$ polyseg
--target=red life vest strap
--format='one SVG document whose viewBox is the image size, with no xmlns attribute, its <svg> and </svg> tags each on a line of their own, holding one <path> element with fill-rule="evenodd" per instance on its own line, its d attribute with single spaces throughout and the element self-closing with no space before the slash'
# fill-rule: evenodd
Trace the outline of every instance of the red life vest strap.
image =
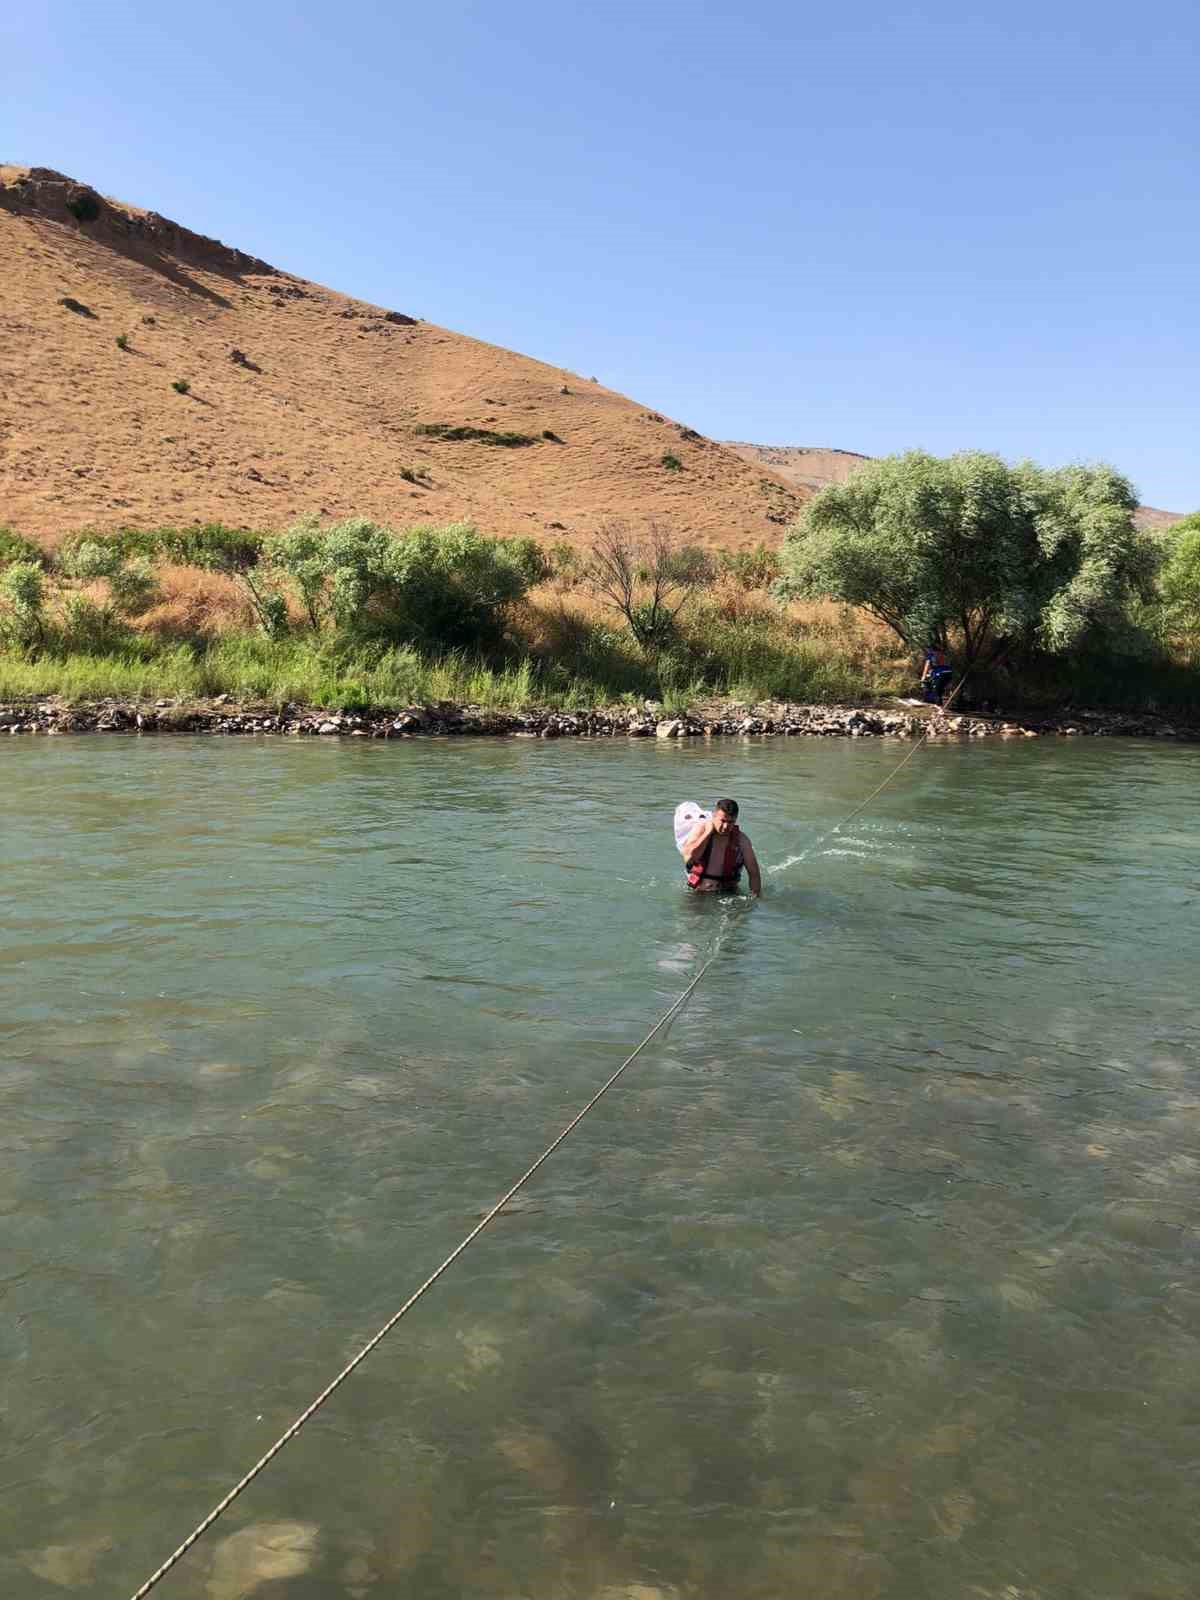
<svg viewBox="0 0 1200 1600">
<path fill-rule="evenodd" d="M 708 873 L 707 868 L 716 834 L 711 834 L 702 853 L 687 869 L 687 882 L 690 887 L 697 888 L 703 879 L 715 880 L 724 887 L 734 887 L 738 881 L 742 867 L 740 844 L 740 829 L 734 825 L 724 837 L 725 849 L 721 873 Z"/>
</svg>

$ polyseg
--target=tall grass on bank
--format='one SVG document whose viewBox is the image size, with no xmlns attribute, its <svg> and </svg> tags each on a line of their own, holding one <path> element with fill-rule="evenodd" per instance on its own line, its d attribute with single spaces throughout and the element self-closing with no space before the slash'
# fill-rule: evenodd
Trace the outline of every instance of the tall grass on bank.
<svg viewBox="0 0 1200 1600">
<path fill-rule="evenodd" d="M 201 644 L 162 642 L 145 633 L 128 635 L 124 646 L 102 653 L 85 650 L 42 654 L 33 660 L 16 653 L 0 653 L 0 700 L 52 694 L 70 700 L 232 697 L 236 701 L 352 708 L 379 708 L 443 700 L 509 709 L 535 704 L 571 709 L 652 698 L 674 713 L 703 698 L 835 700 L 874 695 L 886 687 L 887 673 L 880 663 L 839 650 L 826 640 L 789 639 L 784 630 L 753 622 L 709 620 L 698 631 L 680 636 L 671 650 L 656 655 L 643 651 L 617 631 L 561 611 L 549 617 L 532 613 L 507 659 L 490 660 L 461 652 L 430 658 L 410 648 L 348 647 L 303 634 L 273 642 L 256 633 L 228 632 Z"/>
<path fill-rule="evenodd" d="M 461 654 L 430 660 L 406 649 L 335 656 L 304 640 L 277 644 L 249 635 L 227 635 L 198 651 L 179 645 L 148 654 L 136 649 L 109 655 L 78 654 L 29 660 L 9 654 L 0 655 L 0 702 L 53 694 L 71 702 L 101 699 L 203 699 L 225 694 L 240 703 L 259 703 L 277 708 L 286 704 L 358 710 L 448 701 L 508 710 L 536 704 L 572 709 L 601 704 L 611 698 L 601 682 L 541 670 L 530 658 L 505 666 Z"/>
</svg>

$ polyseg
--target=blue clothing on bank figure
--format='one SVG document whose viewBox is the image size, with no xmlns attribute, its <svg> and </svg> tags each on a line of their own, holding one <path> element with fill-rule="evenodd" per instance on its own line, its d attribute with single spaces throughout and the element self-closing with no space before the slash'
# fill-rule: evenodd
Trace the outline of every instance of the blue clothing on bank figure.
<svg viewBox="0 0 1200 1600">
<path fill-rule="evenodd" d="M 948 662 L 944 651 L 937 646 L 931 646 L 925 650 L 925 659 L 921 677 L 921 683 L 924 693 L 924 698 L 927 703 L 941 705 L 944 693 L 952 675 L 952 670 Z"/>
</svg>

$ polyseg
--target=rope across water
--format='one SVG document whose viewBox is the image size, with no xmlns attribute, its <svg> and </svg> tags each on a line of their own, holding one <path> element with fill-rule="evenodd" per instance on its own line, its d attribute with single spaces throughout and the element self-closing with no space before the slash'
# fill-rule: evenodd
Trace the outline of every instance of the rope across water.
<svg viewBox="0 0 1200 1600">
<path fill-rule="evenodd" d="M 672 1018 L 679 1013 L 718 958 L 729 923 L 725 921 L 708 956 L 691 981 L 640 1042 L 530 1166 L 434 1270 L 184 1540 L 133 1594 L 130 1600 L 143 1600 L 283 1449 L 408 1312 L 464 1252 L 556 1150 Z M 932 725 L 876 788 L 859 805 L 805 851 L 768 870 L 773 875 L 803 859 L 862 812 L 905 766 L 933 733 Z M 954 701 L 966 678 L 962 678 L 948 698 L 946 708 Z"/>
</svg>

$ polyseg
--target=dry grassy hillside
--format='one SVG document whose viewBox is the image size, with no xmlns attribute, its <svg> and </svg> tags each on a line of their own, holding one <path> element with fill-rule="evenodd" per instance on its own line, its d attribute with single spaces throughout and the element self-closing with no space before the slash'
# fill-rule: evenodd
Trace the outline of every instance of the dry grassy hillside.
<svg viewBox="0 0 1200 1600">
<path fill-rule="evenodd" d="M 831 484 L 844 482 L 861 466 L 873 458 L 839 449 L 791 446 L 762 446 L 748 443 L 726 442 L 728 448 L 735 451 L 749 462 L 764 466 L 805 494 L 810 495 Z M 1141 506 L 1135 514 L 1135 523 L 1160 533 L 1182 518 L 1182 514 Z"/>
<path fill-rule="evenodd" d="M 5 166 L 0 174 L 0 521 L 51 544 L 68 529 L 218 520 L 254 528 L 278 528 L 304 512 L 362 514 L 394 523 L 471 518 L 485 532 L 585 542 L 604 519 L 659 520 L 681 540 L 734 547 L 775 541 L 805 497 L 804 489 L 589 379 L 312 284 L 46 169 Z M 516 447 L 433 437 L 419 429 L 431 423 L 528 436 L 535 442 Z"/>
<path fill-rule="evenodd" d="M 766 467 L 776 475 L 808 495 L 834 483 L 844 482 L 859 467 L 872 458 L 853 452 L 830 448 L 791 446 L 767 446 L 750 443 L 726 441 L 726 446 L 753 464 Z"/>
</svg>

